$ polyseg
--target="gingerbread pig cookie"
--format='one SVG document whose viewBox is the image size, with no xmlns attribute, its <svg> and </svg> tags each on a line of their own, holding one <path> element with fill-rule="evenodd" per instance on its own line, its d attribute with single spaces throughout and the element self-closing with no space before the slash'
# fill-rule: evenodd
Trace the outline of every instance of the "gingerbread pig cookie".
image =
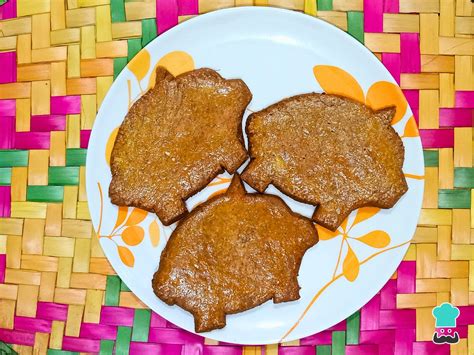
<svg viewBox="0 0 474 355">
<path fill-rule="evenodd" d="M 404 149 L 401 139 L 390 124 L 395 112 L 395 108 L 387 108 L 375 112 L 368 107 L 352 100 L 333 95 L 311 93 L 290 97 L 249 116 L 246 129 L 249 140 L 251 162 L 242 174 L 242 179 L 261 193 L 271 183 L 284 193 L 300 201 L 317 206 L 312 220 L 334 231 L 352 210 L 365 206 L 391 208 L 408 189 L 402 170 L 404 158 Z"/>
<path fill-rule="evenodd" d="M 155 212 L 165 226 L 173 223 L 187 212 L 184 201 L 203 188 L 224 169 L 233 174 L 248 156 L 243 143 L 241 124 L 245 108 L 253 97 L 243 80 L 226 80 L 213 70 L 205 68 L 191 71 L 175 77 L 162 67 L 158 67 L 156 73 L 156 85 L 133 105 L 120 127 L 111 156 L 111 165 L 112 179 L 108 192 L 113 204 L 131 206 Z"/>
<path fill-rule="evenodd" d="M 159 267 L 153 278 L 152 284 L 155 294 L 169 305 L 177 305 L 190 312 L 194 316 L 196 332 L 204 332 L 224 327 L 226 323 L 226 315 L 241 312 L 257 306 L 271 299 L 276 303 L 290 301 L 299 299 L 299 287 L 297 277 L 302 258 L 307 249 L 316 244 L 318 240 L 316 229 L 310 220 L 292 212 L 280 198 L 272 195 L 250 194 L 246 192 L 239 177 L 235 175 L 226 193 L 212 198 L 195 209 L 180 222 L 170 238 L 161 256 Z"/>
</svg>

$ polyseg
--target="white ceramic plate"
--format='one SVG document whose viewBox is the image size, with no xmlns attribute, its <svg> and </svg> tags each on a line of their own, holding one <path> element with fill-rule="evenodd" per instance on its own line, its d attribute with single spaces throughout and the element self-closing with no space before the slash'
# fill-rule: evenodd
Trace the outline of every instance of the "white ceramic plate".
<svg viewBox="0 0 474 355">
<path fill-rule="evenodd" d="M 251 310 L 227 317 L 227 327 L 201 335 L 221 341 L 245 344 L 262 344 L 293 340 L 324 330 L 351 315 L 371 299 L 390 278 L 403 258 L 416 227 L 422 201 L 424 172 L 422 148 L 412 113 L 394 80 L 378 59 L 356 40 L 337 28 L 323 21 L 299 13 L 272 8 L 244 7 L 223 10 L 196 17 L 170 30 L 153 41 L 124 69 L 112 86 L 101 106 L 91 136 L 87 158 L 87 192 L 91 217 L 96 230 L 100 229 L 100 244 L 117 273 L 133 292 L 154 311 L 180 327 L 193 332 L 194 324 L 190 314 L 176 306 L 170 307 L 155 297 L 151 287 L 152 276 L 158 266 L 160 254 L 174 227 L 164 227 L 153 213 L 143 214 L 132 208 L 119 208 L 111 204 L 107 193 L 111 175 L 107 159 L 114 141 L 114 135 L 131 105 L 149 85 L 151 73 L 158 62 L 176 74 L 195 68 L 208 67 L 215 69 L 226 78 L 242 78 L 254 95 L 248 109 L 255 111 L 291 95 L 309 92 L 330 92 L 351 96 L 375 107 L 393 104 L 397 106 L 397 116 L 393 125 L 402 138 L 406 150 L 404 167 L 409 189 L 393 209 L 380 211 L 367 209 L 349 215 L 345 236 L 356 238 L 371 233 L 361 241 L 349 238 L 345 240 L 342 232 L 332 236 L 320 228 L 321 241 L 304 255 L 299 277 L 301 299 L 297 301 L 275 305 L 271 301 Z M 229 176 L 224 174 L 209 186 L 186 202 L 189 209 L 208 198 L 210 194 L 227 186 Z M 290 199 L 271 187 L 266 191 L 281 196 L 294 211 L 310 217 L 313 208 Z"/>
</svg>

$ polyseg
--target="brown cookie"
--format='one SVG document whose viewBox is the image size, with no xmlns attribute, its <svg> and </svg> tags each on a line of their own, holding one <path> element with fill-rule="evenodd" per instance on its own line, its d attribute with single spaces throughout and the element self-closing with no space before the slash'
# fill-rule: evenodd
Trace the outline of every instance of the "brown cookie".
<svg viewBox="0 0 474 355">
<path fill-rule="evenodd" d="M 158 271 L 155 274 L 152 283 L 155 294 L 170 306 L 176 304 L 194 315 L 196 332 L 203 332 L 224 327 L 226 323 L 226 315 L 241 312 L 257 306 L 273 298 L 274 304 L 299 299 L 299 287 L 297 277 L 303 254 L 318 241 L 316 229 L 310 220 L 292 212 L 280 198 L 272 195 L 254 194 L 247 194 L 239 176 L 235 175 L 226 193 L 212 198 L 196 208 L 184 219 L 180 221 L 162 253 Z"/>
<path fill-rule="evenodd" d="M 112 151 L 111 160 L 112 180 L 108 192 L 113 204 L 120 205 L 133 206 L 156 213 L 164 225 L 168 225 L 178 220 L 187 212 L 184 201 L 203 188 L 224 169 L 233 174 L 248 156 L 243 143 L 241 123 L 245 109 L 252 97 L 247 85 L 240 79 L 226 80 L 213 70 L 205 68 L 188 72 L 175 77 L 162 67 L 158 67 L 156 73 L 156 85 L 134 104 L 121 125 Z"/>
<path fill-rule="evenodd" d="M 333 95 L 311 93 L 290 97 L 249 116 L 246 128 L 249 140 L 250 163 L 242 174 L 242 179 L 260 192 L 264 191 L 270 183 L 286 194 L 302 202 L 318 206 L 313 216 L 313 220 L 334 231 L 352 210 L 365 206 L 391 208 L 408 189 L 402 170 L 404 155 L 404 149 L 401 139 L 390 124 L 396 110 L 391 107 L 374 112 L 369 107 L 349 99 Z"/>
</svg>

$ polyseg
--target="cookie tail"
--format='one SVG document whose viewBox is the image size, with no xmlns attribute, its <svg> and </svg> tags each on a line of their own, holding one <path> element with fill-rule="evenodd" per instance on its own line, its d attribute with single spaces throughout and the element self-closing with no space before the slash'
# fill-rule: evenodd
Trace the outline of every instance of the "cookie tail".
<svg viewBox="0 0 474 355">
<path fill-rule="evenodd" d="M 162 223 L 167 226 L 175 222 L 185 215 L 188 212 L 185 204 L 181 198 L 177 197 L 178 198 L 165 198 L 161 201 L 159 205 L 154 207 L 154 211 L 158 216 Z"/>
<path fill-rule="evenodd" d="M 250 164 L 244 170 L 241 175 L 241 178 L 252 187 L 259 192 L 263 193 L 272 181 L 272 180 L 268 175 L 262 165 L 255 160 L 251 160 Z"/>
</svg>

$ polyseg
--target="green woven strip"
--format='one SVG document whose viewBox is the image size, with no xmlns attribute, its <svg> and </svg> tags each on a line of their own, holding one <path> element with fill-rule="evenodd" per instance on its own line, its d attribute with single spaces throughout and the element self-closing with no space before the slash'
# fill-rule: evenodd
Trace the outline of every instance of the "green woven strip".
<svg viewBox="0 0 474 355">
<path fill-rule="evenodd" d="M 333 10 L 333 1 L 331 0 L 317 0 L 317 9 L 320 11 L 328 11 Z"/>
<path fill-rule="evenodd" d="M 130 62 L 133 58 L 141 49 L 141 39 L 129 39 L 128 42 L 128 54 L 127 61 Z"/>
<path fill-rule="evenodd" d="M 347 32 L 350 34 L 360 42 L 363 44 L 364 42 L 364 17 L 363 12 L 352 11 L 348 11 L 347 16 L 347 24 L 348 28 Z"/>
<path fill-rule="evenodd" d="M 50 167 L 48 173 L 48 179 L 49 185 L 79 185 L 79 167 Z"/>
<path fill-rule="evenodd" d="M 454 190 L 440 189 L 438 195 L 438 208 L 446 208 L 452 209 L 454 208 L 461 209 L 465 208 L 469 210 L 471 202 L 471 191 L 466 189 L 456 189 Z"/>
<path fill-rule="evenodd" d="M 348 317 L 346 321 L 347 326 L 346 335 L 346 344 L 357 344 L 359 343 L 360 321 L 360 312 L 358 311 L 349 317 Z"/>
<path fill-rule="evenodd" d="M 470 188 L 474 188 L 474 168 L 455 168 L 454 171 L 454 186 L 457 187 Z"/>
<path fill-rule="evenodd" d="M 127 58 L 123 57 L 125 58 L 114 58 L 114 81 L 126 65 L 127 63 Z"/>
<path fill-rule="evenodd" d="M 48 349 L 47 354 L 48 355 L 78 355 L 81 353 L 77 352 L 74 352 L 62 350 L 52 349 Z"/>
<path fill-rule="evenodd" d="M 135 309 L 134 321 L 133 326 L 132 341 L 147 342 L 149 333 L 151 317 L 151 312 L 147 309 Z"/>
<path fill-rule="evenodd" d="M 11 168 L 0 168 L 0 185 L 10 185 L 11 183 Z"/>
<path fill-rule="evenodd" d="M 321 345 L 316 347 L 316 355 L 331 355 L 331 346 L 329 345 Z"/>
<path fill-rule="evenodd" d="M 142 38 L 141 43 L 142 47 L 144 47 L 152 40 L 157 36 L 156 20 L 154 19 L 146 19 L 142 20 Z"/>
<path fill-rule="evenodd" d="M 66 149 L 66 166 L 85 166 L 86 162 L 87 149 L 76 148 L 72 148 L 70 149 Z"/>
<path fill-rule="evenodd" d="M 14 349 L 13 351 L 12 345 L 5 343 L 1 341 L 0 342 L 0 354 L 3 355 L 14 355 L 18 354 Z"/>
<path fill-rule="evenodd" d="M 425 150 L 423 151 L 424 159 L 424 163 L 425 167 L 438 167 L 439 165 L 439 154 L 438 150 L 434 151 L 430 150 Z"/>
<path fill-rule="evenodd" d="M 345 344 L 346 332 L 344 331 L 334 331 L 332 334 L 332 355 L 344 355 L 345 353 Z"/>
<path fill-rule="evenodd" d="M 64 186 L 27 186 L 27 200 L 34 202 L 62 202 L 64 194 Z"/>
<path fill-rule="evenodd" d="M 0 0 L 0 6 L 6 3 L 8 0 Z"/>
<path fill-rule="evenodd" d="M 122 281 L 121 280 L 121 284 L 120 291 L 125 292 L 129 292 L 131 291 L 126 284 Z"/>
<path fill-rule="evenodd" d="M 125 22 L 126 20 L 125 11 L 124 0 L 112 0 L 110 1 L 111 11 L 111 18 L 112 22 Z"/>
<path fill-rule="evenodd" d="M 129 352 L 130 343 L 131 339 L 131 328 L 129 327 L 119 326 L 118 329 L 116 342 L 116 346 L 115 350 L 116 354 L 128 354 Z"/>
<path fill-rule="evenodd" d="M 0 167 L 26 166 L 28 165 L 28 151 L 26 150 L 0 150 Z"/>
<path fill-rule="evenodd" d="M 119 305 L 119 301 L 120 285 L 121 282 L 119 277 L 115 275 L 108 275 L 107 277 L 106 286 L 105 301 L 105 305 L 110 306 L 117 306 Z"/>
<path fill-rule="evenodd" d="M 101 340 L 100 345 L 100 355 L 109 355 L 113 354 L 114 346 L 114 341 L 110 340 Z"/>
</svg>

